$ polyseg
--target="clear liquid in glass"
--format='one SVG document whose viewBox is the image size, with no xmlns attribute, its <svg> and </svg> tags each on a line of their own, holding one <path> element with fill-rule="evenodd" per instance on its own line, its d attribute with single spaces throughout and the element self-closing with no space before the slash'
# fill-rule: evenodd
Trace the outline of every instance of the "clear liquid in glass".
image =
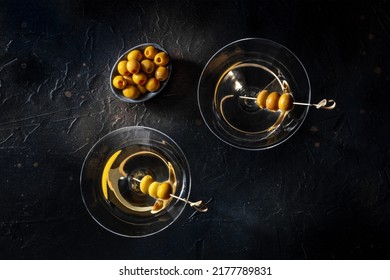
<svg viewBox="0 0 390 280">
<path fill-rule="evenodd" d="M 239 97 L 250 97 L 255 98 L 261 90 L 266 89 L 271 92 L 274 91 L 283 92 L 282 81 L 284 78 L 281 73 L 275 73 L 265 66 L 259 63 L 240 63 L 229 68 L 221 76 L 215 90 L 214 101 L 216 110 L 215 113 L 225 122 L 227 126 L 238 132 L 248 134 L 254 134 L 261 133 L 269 129 L 278 122 L 280 116 L 280 112 L 275 112 L 260 108 L 256 103 L 256 100 L 246 99 Z"/>
<path fill-rule="evenodd" d="M 150 147 L 137 145 L 124 148 L 113 163 L 109 172 L 107 186 L 107 195 L 106 200 L 109 206 L 119 215 L 127 215 L 150 216 L 154 214 L 152 210 L 153 206 L 156 202 L 156 199 L 147 194 L 142 193 L 139 188 L 139 181 L 146 175 L 151 175 L 155 181 L 160 182 L 169 181 L 172 185 L 174 195 L 176 188 L 176 175 L 172 165 L 163 155 L 162 153 Z M 172 199 L 162 201 L 164 209 Z"/>
</svg>

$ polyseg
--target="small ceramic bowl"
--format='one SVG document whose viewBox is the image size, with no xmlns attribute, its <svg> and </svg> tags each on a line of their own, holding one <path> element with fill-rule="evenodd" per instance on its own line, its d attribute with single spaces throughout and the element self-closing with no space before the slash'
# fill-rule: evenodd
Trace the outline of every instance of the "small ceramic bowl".
<svg viewBox="0 0 390 280">
<path fill-rule="evenodd" d="M 134 47 L 128 50 L 120 56 L 113 66 L 111 70 L 110 77 L 110 87 L 114 95 L 122 101 L 129 103 L 140 103 L 148 100 L 152 98 L 158 94 L 164 89 L 170 78 L 172 70 L 172 65 L 171 58 L 168 52 L 158 44 L 150 43 L 144 43 L 146 44 L 141 44 Z M 161 81 L 159 89 L 157 91 L 147 92 L 141 95 L 136 99 L 132 99 L 127 97 L 123 95 L 122 90 L 114 87 L 112 83 L 114 76 L 120 75 L 117 69 L 119 62 L 123 60 L 127 60 L 127 56 L 130 51 L 137 49 L 143 52 L 147 46 L 154 46 L 158 51 L 162 51 L 168 54 L 170 58 L 169 63 L 165 66 L 168 68 L 169 72 L 167 79 L 165 81 Z"/>
</svg>

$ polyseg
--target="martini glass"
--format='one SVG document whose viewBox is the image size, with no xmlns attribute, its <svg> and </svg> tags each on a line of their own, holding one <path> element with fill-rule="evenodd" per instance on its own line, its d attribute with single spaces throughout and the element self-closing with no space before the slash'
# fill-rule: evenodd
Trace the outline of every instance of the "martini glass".
<svg viewBox="0 0 390 280">
<path fill-rule="evenodd" d="M 308 75 L 303 65 L 295 55 L 285 47 L 273 41 L 255 38 L 246 38 L 228 44 L 214 54 L 207 63 L 202 72 L 198 85 L 198 105 L 203 119 L 210 130 L 220 139 L 228 144 L 238 148 L 249 150 L 263 150 L 279 145 L 288 139 L 299 129 L 307 114 L 309 106 L 296 106 L 287 113 L 279 110 L 272 111 L 260 108 L 256 102 L 256 97 L 263 89 L 272 92 L 288 92 L 293 94 L 295 100 L 309 105 L 311 97 L 311 90 Z"/>
<path fill-rule="evenodd" d="M 80 177 L 82 198 L 88 211 L 96 222 L 106 229 L 121 236 L 132 237 L 143 237 L 155 234 L 167 228 L 180 216 L 186 205 L 182 200 L 187 201 L 190 193 L 191 185 L 191 179 L 189 166 L 186 158 L 180 147 L 169 137 L 160 131 L 150 128 L 138 126 L 134 127 L 127 127 L 116 130 L 106 135 L 95 144 L 89 152 L 84 161 Z M 157 182 L 170 182 L 172 189 L 172 193 L 175 197 L 163 200 L 159 200 L 144 193 L 140 189 L 140 182 L 145 175 L 150 175 Z"/>
</svg>

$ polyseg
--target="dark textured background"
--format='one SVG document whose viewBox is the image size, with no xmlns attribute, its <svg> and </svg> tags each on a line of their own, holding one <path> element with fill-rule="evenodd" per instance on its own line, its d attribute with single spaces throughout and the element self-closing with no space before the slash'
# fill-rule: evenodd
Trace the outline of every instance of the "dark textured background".
<svg viewBox="0 0 390 280">
<path fill-rule="evenodd" d="M 390 148 L 389 144 L 390 28 L 390 1 L 150 1 L 0 1 L 0 167 L 2 179 L 0 183 L 0 259 L 306 259 L 390 259 Z M 225 44 L 246 37 L 267 38 L 283 44 L 295 53 L 306 67 L 312 84 L 312 99 L 333 98 L 337 100 L 337 109 L 332 111 L 310 110 L 304 124 L 294 136 L 282 145 L 267 151 L 251 152 L 231 148 L 214 137 L 203 122 L 196 101 L 196 86 L 203 67 L 211 56 Z M 193 210 L 188 206 L 176 223 L 164 232 L 145 239 L 132 239 L 116 236 L 101 228 L 88 214 L 82 202 L 79 185 L 80 170 L 84 157 L 95 142 L 110 131 L 130 125 L 150 126 L 168 134 L 181 146 L 189 161 L 192 173 L 192 198 L 210 201 L 208 214 L 193 215 Z M 160 95 L 144 104 L 132 105 L 122 103 L 113 96 L 109 88 L 109 74 L 111 67 L 121 53 L 138 43 L 157 42 L 170 52 L 174 69 L 170 82 Z"/>
</svg>

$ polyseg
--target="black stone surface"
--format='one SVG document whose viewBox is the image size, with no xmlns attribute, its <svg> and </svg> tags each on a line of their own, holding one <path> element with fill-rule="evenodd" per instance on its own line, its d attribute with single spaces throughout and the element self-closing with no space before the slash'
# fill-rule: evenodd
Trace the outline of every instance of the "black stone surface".
<svg viewBox="0 0 390 280">
<path fill-rule="evenodd" d="M 0 210 L 0 259 L 386 259 L 390 258 L 390 148 L 389 144 L 390 30 L 390 1 L 80 1 L 79 1 L 0 1 Z M 215 52 L 226 44 L 245 37 L 267 38 L 283 44 L 297 55 L 305 66 L 311 80 L 313 101 L 329 98 L 337 99 L 337 109 L 329 111 L 311 109 L 301 129 L 284 144 L 269 150 L 256 152 L 239 150 L 222 143 L 208 130 L 201 117 L 196 100 L 197 83 L 204 65 Z M 95 142 L 109 132 L 121 127 L 135 125 L 149 126 L 170 135 L 182 148 L 190 163 L 192 176 L 192 198 L 209 201 L 209 213 L 195 215 L 190 207 L 186 208 L 179 220 L 162 233 L 143 239 L 131 239 L 117 236 L 100 227 L 88 214 L 81 199 L 79 179 L 83 159 Z M 174 70 L 170 82 L 160 95 L 142 105 L 123 104 L 109 90 L 109 71 L 119 55 L 137 43 L 157 42 L 170 52 Z"/>
</svg>

